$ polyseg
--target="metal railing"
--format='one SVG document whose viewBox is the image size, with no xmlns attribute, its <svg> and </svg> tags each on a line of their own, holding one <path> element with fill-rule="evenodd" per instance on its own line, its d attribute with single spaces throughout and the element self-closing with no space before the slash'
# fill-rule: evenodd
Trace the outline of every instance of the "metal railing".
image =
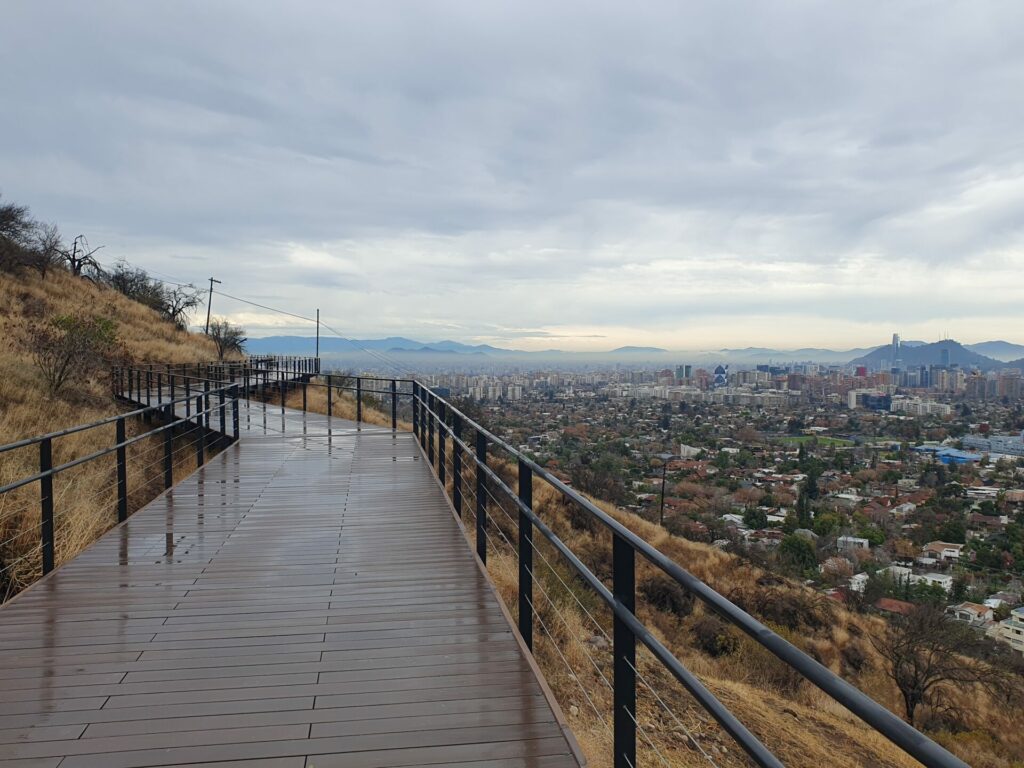
<svg viewBox="0 0 1024 768">
<path fill-rule="evenodd" d="M 294 404 L 297 411 L 309 412 L 308 392 L 318 388 L 325 392 L 327 415 L 333 414 L 337 396 L 344 392 L 350 393 L 354 399 L 356 423 L 363 423 L 363 410 L 369 400 L 385 414 L 390 413 L 391 429 L 398 430 L 400 404 L 407 399 L 411 411 L 413 380 L 346 373 L 321 373 L 320 359 L 314 358 L 288 358 L 265 356 L 236 361 L 192 363 L 116 368 L 112 372 L 112 385 L 115 396 L 147 406 L 159 401 L 162 392 L 208 388 L 213 385 L 236 384 L 240 387 L 240 396 L 248 401 L 254 398 L 265 404 L 276 403 L 283 413 L 287 407 L 289 393 L 301 392 L 301 403 Z"/>
<path fill-rule="evenodd" d="M 55 511 L 54 478 L 64 472 L 112 454 L 116 454 L 116 516 L 119 523 L 128 518 L 128 447 L 158 435 L 163 437 L 163 488 L 170 488 L 174 481 L 173 441 L 175 432 L 190 428 L 193 417 L 198 434 L 195 444 L 197 466 L 202 466 L 207 451 L 215 441 L 229 443 L 237 441 L 239 428 L 238 413 L 239 387 L 234 384 L 217 387 L 208 387 L 192 396 L 161 398 L 138 409 L 112 417 L 0 446 L 0 454 L 38 447 L 38 471 L 0 486 L 0 496 L 35 483 L 39 483 L 40 531 L 40 545 L 43 576 L 53 570 L 55 547 Z M 115 431 L 114 444 L 54 466 L 54 441 L 114 424 Z M 148 422 L 160 419 L 161 425 L 127 438 L 127 421 L 135 418 L 141 418 Z M 220 414 L 220 428 L 211 427 L 210 415 L 215 412 Z M 188 407 L 188 416 L 183 418 L 177 412 L 179 404 Z M 227 430 L 227 410 L 232 410 L 231 431 Z"/>
<path fill-rule="evenodd" d="M 966 764 L 847 682 L 782 638 L 596 506 L 588 499 L 473 420 L 419 382 L 413 384 L 413 430 L 446 493 L 446 441 L 451 440 L 451 502 L 461 518 L 467 491 L 475 497 L 476 554 L 487 567 L 487 497 L 496 500 L 490 489 L 507 499 L 518 513 L 518 630 L 528 648 L 533 649 L 534 585 L 534 530 L 539 531 L 613 614 L 613 743 L 615 768 L 632 768 L 637 765 L 637 640 L 650 652 L 758 765 L 779 768 L 784 764 L 720 702 L 636 616 L 636 582 L 637 556 L 644 559 L 698 599 L 728 623 L 736 627 L 897 746 L 927 766 L 938 768 L 967 768 Z M 612 534 L 612 575 L 610 587 L 597 577 L 533 510 L 533 482 L 545 482 L 567 502 L 578 507 Z M 518 469 L 518 488 L 512 489 L 488 462 L 488 447 L 501 451 Z M 468 466 L 474 467 L 475 492 L 463 488 L 463 469 Z"/>
</svg>

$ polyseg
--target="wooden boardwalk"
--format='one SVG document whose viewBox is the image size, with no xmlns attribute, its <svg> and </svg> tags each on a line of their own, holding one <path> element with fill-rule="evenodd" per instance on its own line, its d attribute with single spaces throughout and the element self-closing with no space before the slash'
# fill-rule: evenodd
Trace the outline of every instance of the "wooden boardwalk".
<svg viewBox="0 0 1024 768">
<path fill-rule="evenodd" d="M 386 766 L 451 765 L 491 768 L 579 766 L 573 743 L 470 549 L 413 436 L 293 411 L 244 409 L 241 441 L 115 528 L 75 559 L 0 608 L 0 766 L 35 768 L 113 768 L 210 765 L 243 768 L 382 768 Z"/>
</svg>

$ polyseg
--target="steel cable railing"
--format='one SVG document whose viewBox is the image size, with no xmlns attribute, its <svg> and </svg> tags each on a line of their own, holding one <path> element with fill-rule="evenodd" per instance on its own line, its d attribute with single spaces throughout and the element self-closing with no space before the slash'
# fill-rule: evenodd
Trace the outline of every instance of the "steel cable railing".
<svg viewBox="0 0 1024 768">
<path fill-rule="evenodd" d="M 638 725 L 636 717 L 637 674 L 635 657 L 638 640 L 758 765 L 781 768 L 781 762 L 690 672 L 636 616 L 636 554 L 650 563 L 819 688 L 890 741 L 926 765 L 941 768 L 966 768 L 966 764 L 780 637 L 614 519 L 576 491 L 417 381 L 413 392 L 413 429 L 428 461 L 442 480 L 449 469 L 441 456 L 450 440 L 460 467 L 453 466 L 452 500 L 457 513 L 463 514 L 468 486 L 461 471 L 464 458 L 474 471 L 477 489 L 473 503 L 477 555 L 486 566 L 488 539 L 485 490 L 493 503 L 499 493 L 517 510 L 519 519 L 519 629 L 528 647 L 532 647 L 532 622 L 523 619 L 536 613 L 532 597 L 534 583 L 532 534 L 538 531 L 613 614 L 614 766 L 635 765 Z M 547 483 L 568 503 L 577 506 L 612 534 L 612 585 L 608 588 L 532 510 L 533 482 Z M 518 465 L 518 491 L 514 491 L 488 463 L 488 448 L 502 452 Z M 435 463 L 435 443 L 440 457 Z"/>
<path fill-rule="evenodd" d="M 535 574 L 534 584 L 541 592 L 552 611 L 566 629 L 566 636 L 578 645 L 608 691 L 614 692 L 613 686 L 586 644 L 572 632 L 572 627 L 543 584 L 544 580 Z M 540 547 L 535 547 L 534 551 L 541 559 L 550 573 L 563 588 L 583 614 L 610 645 L 612 639 L 586 606 L 579 599 L 574 589 L 569 586 L 546 557 Z M 652 695 L 654 699 L 686 735 L 693 746 L 711 765 L 717 765 L 690 729 L 685 726 L 645 677 L 633 666 L 639 681 Z M 485 486 L 488 498 L 502 512 L 511 528 L 518 529 L 518 522 L 511 517 L 502 502 Z M 517 555 L 517 549 L 508 538 L 498 520 L 488 513 L 489 519 L 512 555 Z M 638 723 L 638 728 L 651 748 L 663 763 L 668 764 L 667 758 Z M 550 633 L 535 605 L 531 602 L 531 609 L 558 651 L 558 642 Z M 454 471 L 454 462 L 445 453 L 443 457 L 448 471 Z M 494 546 L 494 538 L 485 530 L 486 539 Z M 582 688 L 575 670 L 570 668 L 575 681 Z M 596 712 L 603 723 L 607 726 L 606 716 Z M 584 690 L 588 703 L 594 708 L 593 702 Z M 565 664 L 569 664 L 559 650 L 558 654 Z"/>
</svg>

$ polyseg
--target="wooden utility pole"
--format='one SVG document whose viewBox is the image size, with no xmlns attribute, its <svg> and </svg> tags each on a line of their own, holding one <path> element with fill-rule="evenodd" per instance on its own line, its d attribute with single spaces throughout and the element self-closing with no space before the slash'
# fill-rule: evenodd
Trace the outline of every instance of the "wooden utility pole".
<svg viewBox="0 0 1024 768">
<path fill-rule="evenodd" d="M 222 282 L 210 276 L 210 282 L 208 304 L 208 310 L 206 322 L 205 333 L 207 336 L 209 333 L 209 328 L 211 316 L 212 301 L 213 287 L 214 283 L 220 284 Z"/>
</svg>

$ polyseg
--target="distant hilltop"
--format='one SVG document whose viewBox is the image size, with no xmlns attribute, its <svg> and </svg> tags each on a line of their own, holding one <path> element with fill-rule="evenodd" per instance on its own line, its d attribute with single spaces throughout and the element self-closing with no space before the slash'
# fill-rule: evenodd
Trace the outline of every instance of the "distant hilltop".
<svg viewBox="0 0 1024 768">
<path fill-rule="evenodd" d="M 962 368 L 977 368 L 981 370 L 988 370 L 1005 367 L 1007 363 L 979 353 L 953 340 L 943 340 L 937 342 L 913 346 L 903 343 L 899 352 L 899 367 L 904 368 L 938 365 L 956 365 Z M 865 366 L 872 370 L 894 366 L 892 345 L 884 345 L 849 362 L 851 366 Z M 1007 344 L 1004 342 L 984 342 L 981 346 L 995 344 Z"/>
</svg>

